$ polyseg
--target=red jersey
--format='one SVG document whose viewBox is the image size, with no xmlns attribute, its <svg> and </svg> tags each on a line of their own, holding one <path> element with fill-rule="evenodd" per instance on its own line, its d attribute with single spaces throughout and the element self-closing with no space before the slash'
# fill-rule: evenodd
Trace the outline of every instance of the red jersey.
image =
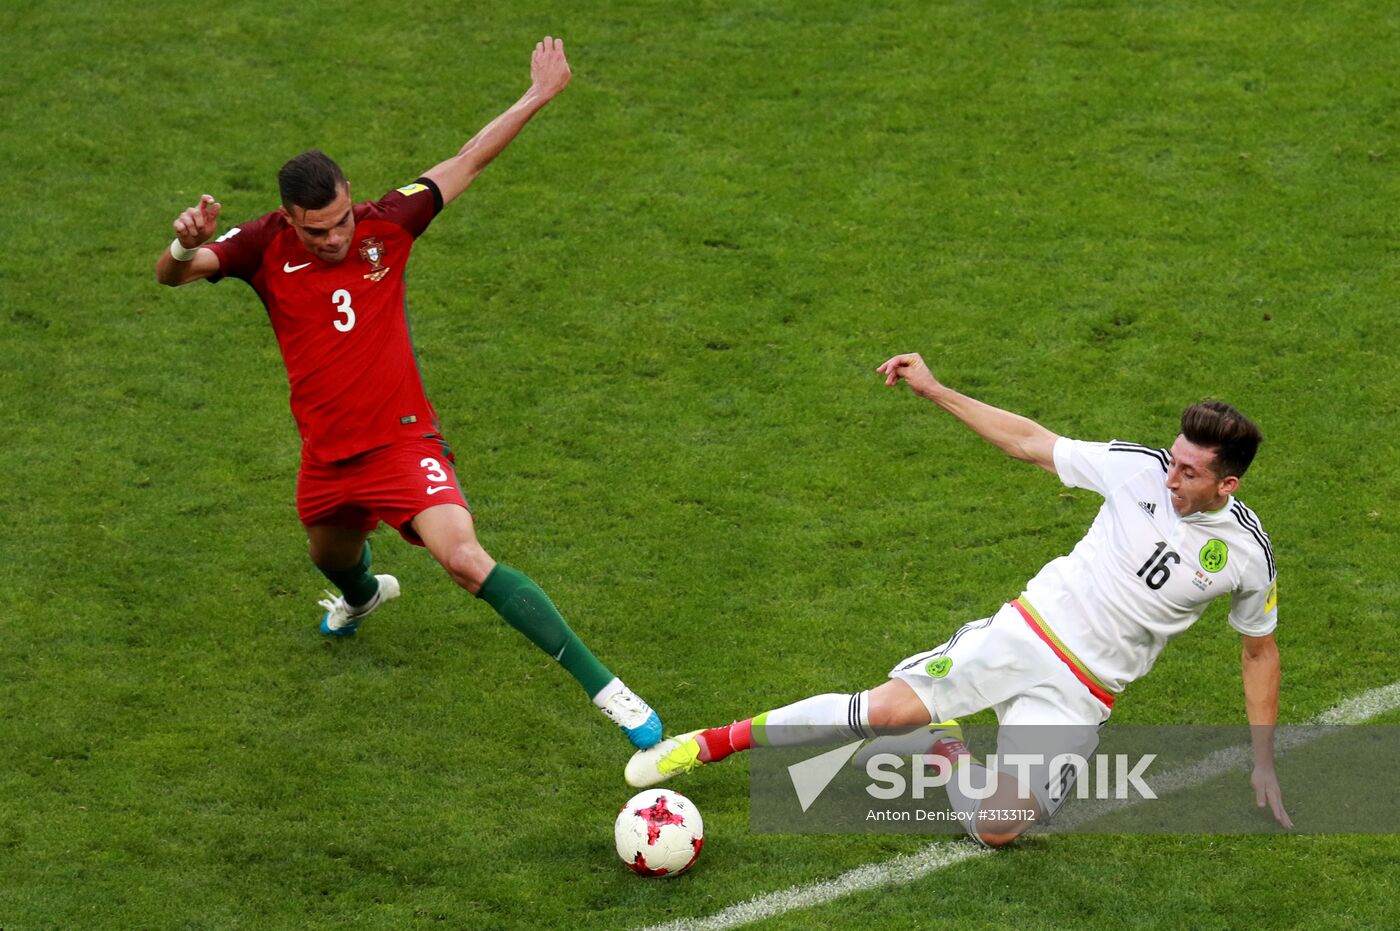
<svg viewBox="0 0 1400 931">
<path fill-rule="evenodd" d="M 355 228 L 348 256 L 338 264 L 328 264 L 307 251 L 284 216 L 277 211 L 236 227 L 208 246 L 219 258 L 220 270 L 210 281 L 230 275 L 247 281 L 262 299 L 279 343 L 290 385 L 290 405 L 303 441 L 302 459 L 330 463 L 405 439 L 417 439 L 438 433 L 437 415 L 426 397 L 411 340 L 407 316 L 404 272 L 415 238 L 425 230 L 442 205 L 440 192 L 431 180 L 422 178 L 375 201 L 353 205 Z"/>
</svg>

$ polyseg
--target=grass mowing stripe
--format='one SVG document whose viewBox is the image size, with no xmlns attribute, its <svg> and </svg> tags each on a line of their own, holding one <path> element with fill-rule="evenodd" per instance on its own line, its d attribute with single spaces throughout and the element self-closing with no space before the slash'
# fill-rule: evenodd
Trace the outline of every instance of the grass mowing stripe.
<svg viewBox="0 0 1400 931">
<path fill-rule="evenodd" d="M 932 843 L 919 852 L 852 869 L 834 879 L 797 886 L 752 898 L 704 918 L 684 919 L 647 927 L 641 931 L 723 931 L 793 911 L 813 907 L 849 894 L 890 885 L 906 884 L 938 870 L 993 852 L 958 841 Z M 1217 751 L 1198 763 L 1170 771 L 1154 781 L 1154 788 L 1161 794 L 1199 784 L 1231 770 L 1249 765 L 1252 750 L 1242 745 Z M 1400 706 L 1400 679 L 1390 684 L 1361 693 L 1318 715 L 1310 724 L 1319 725 L 1360 724 Z M 1114 805 L 1095 806 L 1078 819 L 1066 819 L 1070 827 L 1136 804 L 1141 800 L 1127 800 Z M 1317 735 L 1299 734 L 1279 738 L 1279 752 L 1306 744 Z"/>
</svg>

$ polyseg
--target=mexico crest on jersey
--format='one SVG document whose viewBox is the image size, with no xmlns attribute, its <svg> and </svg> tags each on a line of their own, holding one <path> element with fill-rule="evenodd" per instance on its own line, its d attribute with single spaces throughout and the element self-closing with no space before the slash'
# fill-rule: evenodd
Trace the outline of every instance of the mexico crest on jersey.
<svg viewBox="0 0 1400 931">
<path fill-rule="evenodd" d="M 359 249 L 359 254 L 362 260 L 372 265 L 371 269 L 362 277 L 376 282 L 382 279 L 391 269 L 381 263 L 385 255 L 383 242 L 374 236 L 364 239 Z"/>
<path fill-rule="evenodd" d="M 1211 538 L 1202 548 L 1199 554 L 1200 567 L 1211 573 L 1216 573 L 1224 568 L 1228 560 L 1228 547 L 1225 542 L 1217 538 Z"/>
</svg>

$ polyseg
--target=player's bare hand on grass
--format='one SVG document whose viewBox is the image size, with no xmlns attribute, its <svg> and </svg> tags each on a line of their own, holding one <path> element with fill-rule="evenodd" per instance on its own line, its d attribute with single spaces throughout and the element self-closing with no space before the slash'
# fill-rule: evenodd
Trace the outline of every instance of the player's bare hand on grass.
<svg viewBox="0 0 1400 931">
<path fill-rule="evenodd" d="M 532 87 L 543 95 L 546 99 L 553 98 L 566 87 L 571 78 L 571 71 L 564 53 L 563 40 L 547 36 L 537 44 L 532 54 L 531 67 Z"/>
<path fill-rule="evenodd" d="M 217 220 L 221 210 L 221 204 L 208 194 L 204 194 L 197 205 L 182 212 L 172 224 L 181 245 L 187 249 L 191 249 L 203 244 L 212 238 L 217 229 Z"/>
<path fill-rule="evenodd" d="M 1281 790 L 1275 770 L 1256 767 L 1250 779 L 1256 794 L 1256 803 L 1259 808 L 1270 807 L 1276 821 L 1285 828 L 1291 829 L 1294 825 L 1283 806 Z"/>
<path fill-rule="evenodd" d="M 910 353 L 894 356 L 877 368 L 877 372 L 886 375 L 885 385 L 894 386 L 901 380 L 905 381 L 915 393 L 928 397 L 940 385 L 918 353 Z"/>
</svg>

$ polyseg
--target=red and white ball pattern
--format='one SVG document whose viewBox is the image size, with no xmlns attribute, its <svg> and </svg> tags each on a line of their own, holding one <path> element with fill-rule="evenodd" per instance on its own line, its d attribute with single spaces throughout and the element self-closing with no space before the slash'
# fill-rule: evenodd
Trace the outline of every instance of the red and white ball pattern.
<svg viewBox="0 0 1400 931">
<path fill-rule="evenodd" d="M 676 876 L 690 868 L 698 857 L 704 842 L 703 823 L 700 813 L 686 797 L 668 789 L 649 789 L 636 795 L 623 806 L 616 819 L 615 830 L 616 849 L 623 861 L 636 873 L 643 876 L 662 877 Z"/>
</svg>

